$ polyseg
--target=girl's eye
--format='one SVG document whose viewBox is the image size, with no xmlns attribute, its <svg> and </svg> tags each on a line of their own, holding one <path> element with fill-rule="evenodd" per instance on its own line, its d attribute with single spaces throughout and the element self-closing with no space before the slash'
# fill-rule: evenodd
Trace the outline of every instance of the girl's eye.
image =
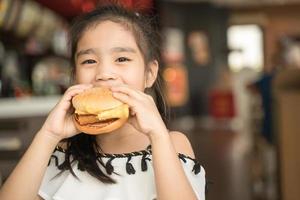
<svg viewBox="0 0 300 200">
<path fill-rule="evenodd" d="M 96 61 L 91 59 L 89 59 L 84 61 L 80 64 L 91 64 L 96 63 Z"/>
<path fill-rule="evenodd" d="M 129 61 L 131 60 L 125 57 L 121 57 L 116 60 L 118 62 L 124 62 Z"/>
</svg>

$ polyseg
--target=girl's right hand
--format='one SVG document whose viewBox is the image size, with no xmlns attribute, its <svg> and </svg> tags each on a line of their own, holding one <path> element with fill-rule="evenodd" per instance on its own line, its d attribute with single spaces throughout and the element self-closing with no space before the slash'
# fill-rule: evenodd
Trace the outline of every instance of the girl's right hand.
<svg viewBox="0 0 300 200">
<path fill-rule="evenodd" d="M 75 135 L 79 133 L 74 124 L 72 118 L 73 110 L 72 103 L 71 101 L 73 97 L 87 89 L 91 88 L 93 84 L 80 84 L 69 87 L 64 94 L 61 99 L 51 111 L 48 116 L 41 129 L 42 132 L 52 137 L 53 137 L 59 141 L 65 138 L 67 138 Z"/>
</svg>

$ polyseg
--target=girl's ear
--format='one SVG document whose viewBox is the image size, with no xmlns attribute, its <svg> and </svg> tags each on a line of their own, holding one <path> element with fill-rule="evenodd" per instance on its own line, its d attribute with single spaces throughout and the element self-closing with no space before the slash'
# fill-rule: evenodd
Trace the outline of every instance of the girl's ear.
<svg viewBox="0 0 300 200">
<path fill-rule="evenodd" d="M 151 88 L 154 83 L 157 77 L 158 73 L 159 65 L 157 60 L 153 60 L 155 61 L 151 61 L 148 65 L 148 67 L 146 71 L 145 84 L 145 88 Z"/>
</svg>

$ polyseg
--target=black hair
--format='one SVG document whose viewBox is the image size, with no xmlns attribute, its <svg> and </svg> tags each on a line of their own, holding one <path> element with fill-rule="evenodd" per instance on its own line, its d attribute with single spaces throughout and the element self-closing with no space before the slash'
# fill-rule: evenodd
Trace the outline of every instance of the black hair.
<svg viewBox="0 0 300 200">
<path fill-rule="evenodd" d="M 75 56 L 77 49 L 77 45 L 82 36 L 87 30 L 96 26 L 103 21 L 109 20 L 121 24 L 130 30 L 134 35 L 137 44 L 144 58 L 146 69 L 148 64 L 155 61 L 160 62 L 160 47 L 159 49 L 160 40 L 159 33 L 153 21 L 153 17 L 146 16 L 123 7 L 120 5 L 106 5 L 95 9 L 76 18 L 71 27 L 70 34 L 71 61 L 75 69 Z M 98 156 L 101 149 L 99 145 L 97 144 L 95 136 L 82 133 L 69 138 L 65 139 L 66 144 L 65 155 L 65 161 L 58 167 L 63 171 L 68 170 L 76 177 L 72 168 L 72 163 L 76 161 L 78 162 L 78 167 L 80 170 L 87 171 L 92 176 L 104 183 L 117 183 L 112 178 L 104 173 L 99 166 L 99 164 L 105 167 L 105 166 L 100 157 Z M 146 92 L 152 94 L 159 111 L 165 123 L 167 124 L 169 117 L 168 110 L 164 99 L 162 82 L 161 69 L 159 69 L 157 78 L 153 86 L 145 91 Z"/>
</svg>

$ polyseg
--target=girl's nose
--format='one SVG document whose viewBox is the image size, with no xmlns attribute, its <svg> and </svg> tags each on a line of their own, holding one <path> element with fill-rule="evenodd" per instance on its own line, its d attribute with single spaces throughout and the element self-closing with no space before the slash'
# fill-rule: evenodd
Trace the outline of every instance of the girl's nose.
<svg viewBox="0 0 300 200">
<path fill-rule="evenodd" d="M 114 74 L 105 72 L 100 72 L 102 73 L 97 73 L 95 79 L 96 77 L 96 81 L 102 81 L 115 80 L 116 78 L 116 76 Z"/>
<path fill-rule="evenodd" d="M 117 79 L 117 75 L 110 66 L 106 65 L 107 66 L 99 66 L 96 72 L 96 76 L 95 77 L 96 81 L 112 81 Z"/>
</svg>

